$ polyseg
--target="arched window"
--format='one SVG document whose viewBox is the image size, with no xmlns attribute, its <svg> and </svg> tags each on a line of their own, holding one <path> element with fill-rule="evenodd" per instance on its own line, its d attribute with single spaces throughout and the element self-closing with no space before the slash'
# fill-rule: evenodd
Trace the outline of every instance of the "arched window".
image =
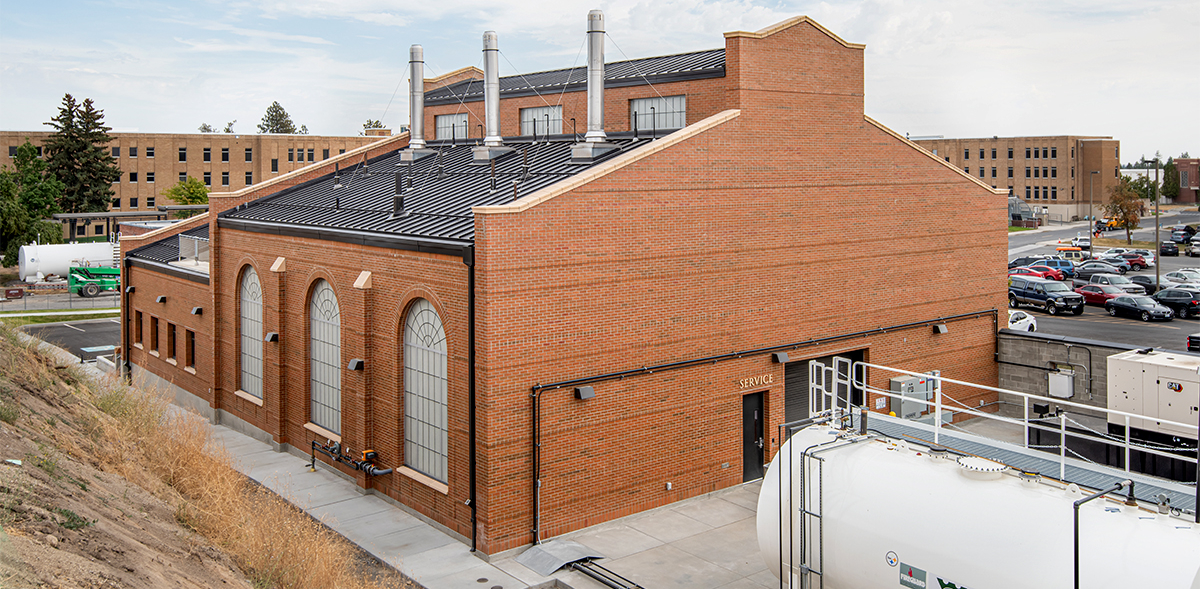
<svg viewBox="0 0 1200 589">
<path fill-rule="evenodd" d="M 330 284 L 324 280 L 318 280 L 314 286 L 310 306 L 310 370 L 311 422 L 336 434 L 341 434 L 340 388 L 341 380 L 340 329 L 340 314 L 336 295 Z"/>
<path fill-rule="evenodd" d="M 404 337 L 404 361 L 405 465 L 444 483 L 447 482 L 448 442 L 447 429 L 447 349 L 443 324 L 431 303 L 419 298 L 411 307 L 406 318 Z"/>
<path fill-rule="evenodd" d="M 263 397 L 262 381 L 263 377 L 263 354 L 262 289 L 256 272 L 252 266 L 247 266 L 243 272 L 240 283 L 240 371 L 239 389 L 260 399 Z"/>
</svg>

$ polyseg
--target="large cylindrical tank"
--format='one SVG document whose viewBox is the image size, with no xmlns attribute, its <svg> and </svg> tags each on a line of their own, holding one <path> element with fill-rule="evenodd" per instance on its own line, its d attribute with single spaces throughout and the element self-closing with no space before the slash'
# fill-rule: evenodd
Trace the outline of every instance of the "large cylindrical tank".
<svg viewBox="0 0 1200 589">
<path fill-rule="evenodd" d="M 21 246 L 19 252 L 19 278 L 24 281 L 29 277 L 37 277 L 39 273 L 44 276 L 53 274 L 66 277 L 70 267 L 79 265 L 104 266 L 115 267 L 118 255 L 116 251 L 117 245 L 109 242 L 89 243 L 40 245 L 34 244 Z"/>
<path fill-rule="evenodd" d="M 807 566 L 822 573 L 825 589 L 855 589 L 873 587 L 943 588 L 1060 588 L 1073 586 L 1073 502 L 1087 495 L 1053 482 L 1035 482 L 990 469 L 988 461 L 963 467 L 955 457 L 933 457 L 925 448 L 883 439 L 853 443 L 838 440 L 828 426 L 812 426 L 793 435 L 772 462 L 762 485 L 757 516 L 759 542 L 766 563 L 778 577 L 783 569 L 800 573 L 800 549 L 808 552 Z M 1166 587 L 1200 589 L 1200 526 L 1184 519 L 1162 515 L 1152 509 L 1127 507 L 1120 502 L 1099 498 L 1080 507 L 1081 588 Z M 799 515 L 789 521 L 788 514 L 800 514 L 800 483 L 790 484 L 800 474 L 801 453 L 815 446 L 822 461 L 806 460 L 807 489 L 804 510 L 822 517 L 807 517 L 806 543 L 802 543 Z"/>
</svg>

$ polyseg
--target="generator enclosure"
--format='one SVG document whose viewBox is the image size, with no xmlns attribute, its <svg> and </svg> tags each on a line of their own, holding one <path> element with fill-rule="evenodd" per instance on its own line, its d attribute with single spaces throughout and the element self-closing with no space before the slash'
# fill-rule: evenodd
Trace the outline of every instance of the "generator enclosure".
<svg viewBox="0 0 1200 589">
<path fill-rule="evenodd" d="M 932 401 L 938 381 L 931 378 L 908 376 L 890 378 L 890 392 L 904 396 L 902 397 L 891 397 L 891 412 L 897 416 L 906 419 L 916 419 L 929 411 L 929 406 L 915 400 Z M 933 371 L 933 375 L 938 377 L 938 371 Z"/>
<path fill-rule="evenodd" d="M 1196 429 L 1165 424 L 1162 419 L 1187 424 L 1197 424 L 1200 419 L 1200 358 L 1172 352 L 1132 350 L 1110 356 L 1107 363 L 1108 377 L 1107 401 L 1110 409 L 1147 416 L 1145 419 L 1130 419 L 1130 428 L 1163 436 L 1196 440 Z M 1109 414 L 1110 432 L 1116 426 L 1123 430 L 1125 423 L 1123 416 Z"/>
</svg>

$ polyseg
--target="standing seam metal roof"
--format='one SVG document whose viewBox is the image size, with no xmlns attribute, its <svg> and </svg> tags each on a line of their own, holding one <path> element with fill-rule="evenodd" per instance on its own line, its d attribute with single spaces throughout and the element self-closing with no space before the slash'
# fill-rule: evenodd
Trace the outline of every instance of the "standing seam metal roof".
<svg viewBox="0 0 1200 589">
<path fill-rule="evenodd" d="M 138 248 L 128 252 L 127 256 L 165 263 L 176 262 L 179 258 L 179 235 L 204 239 L 208 239 L 208 223 L 199 226 Z"/>
</svg>

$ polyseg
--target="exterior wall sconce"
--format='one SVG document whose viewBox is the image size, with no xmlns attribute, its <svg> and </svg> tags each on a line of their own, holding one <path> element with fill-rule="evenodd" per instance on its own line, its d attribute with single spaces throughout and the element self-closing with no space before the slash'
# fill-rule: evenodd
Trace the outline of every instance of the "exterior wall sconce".
<svg viewBox="0 0 1200 589">
<path fill-rule="evenodd" d="M 588 400 L 594 398 L 595 396 L 594 390 L 592 386 L 581 386 L 574 389 L 575 398 L 579 400 Z"/>
<path fill-rule="evenodd" d="M 787 352 L 774 352 L 772 356 L 774 363 L 784 364 L 789 361 L 789 357 Z"/>
<path fill-rule="evenodd" d="M 358 371 L 363 371 L 365 363 L 363 359 L 356 359 L 351 359 L 347 367 L 349 370 Z"/>
<path fill-rule="evenodd" d="M 934 324 L 933 327 L 933 334 L 943 334 L 948 333 L 948 328 L 946 324 Z"/>
<path fill-rule="evenodd" d="M 165 303 L 166 301 L 166 296 L 164 295 L 159 295 L 156 299 L 156 303 Z"/>
<path fill-rule="evenodd" d="M 193 315 L 202 315 L 203 309 L 202 311 L 202 307 L 197 306 L 192 308 L 191 313 Z"/>
<path fill-rule="evenodd" d="M 124 291 L 127 294 L 133 294 L 135 291 L 135 287 L 133 286 L 127 286 Z"/>
<path fill-rule="evenodd" d="M 266 342 L 277 343 L 279 340 L 279 332 L 268 332 L 263 340 Z"/>
</svg>

